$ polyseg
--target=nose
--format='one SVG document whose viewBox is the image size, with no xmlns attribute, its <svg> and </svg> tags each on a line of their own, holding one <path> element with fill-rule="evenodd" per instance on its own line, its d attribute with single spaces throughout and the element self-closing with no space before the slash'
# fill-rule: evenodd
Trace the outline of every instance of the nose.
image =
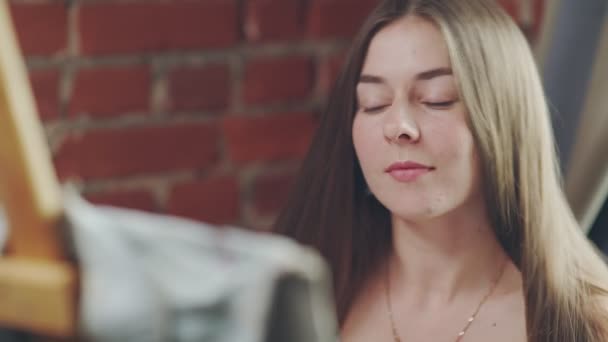
<svg viewBox="0 0 608 342">
<path fill-rule="evenodd" d="M 384 124 L 384 134 L 387 140 L 394 143 L 407 142 L 417 142 L 420 138 L 420 130 L 418 124 L 408 108 L 404 105 L 395 108 L 386 116 L 386 120 Z"/>
</svg>

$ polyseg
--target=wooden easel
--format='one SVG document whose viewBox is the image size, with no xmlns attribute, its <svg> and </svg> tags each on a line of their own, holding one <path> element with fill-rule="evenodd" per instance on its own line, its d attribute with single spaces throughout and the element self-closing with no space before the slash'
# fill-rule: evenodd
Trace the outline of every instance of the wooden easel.
<svg viewBox="0 0 608 342">
<path fill-rule="evenodd" d="M 0 0 L 0 205 L 4 207 L 10 231 L 7 252 L 0 257 L 0 327 L 23 330 L 42 335 L 60 337 L 74 336 L 76 328 L 77 294 L 77 274 L 75 265 L 68 260 L 60 232 L 62 209 L 60 187 L 54 171 L 42 127 L 39 121 L 24 62 L 17 44 L 8 7 L 6 0 Z"/>
</svg>

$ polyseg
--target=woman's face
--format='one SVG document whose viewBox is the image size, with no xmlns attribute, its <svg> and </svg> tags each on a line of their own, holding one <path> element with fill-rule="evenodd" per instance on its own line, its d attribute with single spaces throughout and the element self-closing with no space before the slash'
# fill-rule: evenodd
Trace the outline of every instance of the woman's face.
<svg viewBox="0 0 608 342">
<path fill-rule="evenodd" d="M 455 78 L 452 73 L 447 47 L 440 30 L 432 23 L 416 16 L 408 16 L 390 24 L 378 32 L 371 42 L 357 88 L 358 107 L 352 128 L 354 147 L 367 184 L 376 198 L 396 216 L 409 221 L 422 221 L 438 217 L 462 206 L 473 198 L 479 199 L 479 169 L 472 135 L 466 121 L 467 111 L 458 94 Z"/>
</svg>

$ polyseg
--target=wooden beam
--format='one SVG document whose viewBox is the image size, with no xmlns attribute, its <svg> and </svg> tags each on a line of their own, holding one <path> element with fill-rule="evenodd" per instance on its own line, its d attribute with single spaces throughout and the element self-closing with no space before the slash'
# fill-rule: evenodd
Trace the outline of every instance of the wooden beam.
<svg viewBox="0 0 608 342">
<path fill-rule="evenodd" d="M 48 258 L 55 259 L 63 257 L 60 238 L 56 230 L 62 211 L 60 189 L 54 170 L 42 126 L 39 121 L 34 100 L 28 79 L 26 68 L 17 45 L 8 6 L 5 0 L 0 0 L 0 41 L 2 45 L 0 52 L 0 201 L 6 210 L 9 226 L 9 247 L 12 254 L 34 258 Z"/>
<path fill-rule="evenodd" d="M 77 285 L 76 272 L 71 264 L 52 261 L 29 260 L 21 258 L 0 258 L 0 325 L 32 332 L 37 334 L 55 337 L 67 337 L 74 336 L 77 330 L 76 323 L 78 290 Z"/>
<path fill-rule="evenodd" d="M 4 207 L 8 221 L 9 235 L 9 255 L 0 258 L 0 326 L 16 328 L 47 336 L 66 337 L 76 335 L 78 282 L 75 266 L 67 261 L 60 225 L 63 210 L 59 183 L 56 177 L 42 126 L 39 121 L 25 66 L 17 44 L 8 6 L 6 0 L 0 0 L 0 205 Z"/>
</svg>

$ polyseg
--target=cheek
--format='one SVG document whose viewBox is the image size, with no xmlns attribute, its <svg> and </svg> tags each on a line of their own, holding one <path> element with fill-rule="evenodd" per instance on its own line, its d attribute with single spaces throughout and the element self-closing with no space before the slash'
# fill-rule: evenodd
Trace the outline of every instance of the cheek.
<svg viewBox="0 0 608 342">
<path fill-rule="evenodd" d="M 442 143 L 435 145 L 435 155 L 447 171 L 444 175 L 447 178 L 446 181 L 452 184 L 460 184 L 467 188 L 472 187 L 478 177 L 478 166 L 477 155 L 472 134 L 467 126 L 462 123 L 453 123 L 449 128 L 436 133 L 436 136 L 441 138 Z"/>
<path fill-rule="evenodd" d="M 368 118 L 357 115 L 354 120 L 352 132 L 354 146 L 356 154 L 363 169 L 368 169 L 373 162 L 374 156 L 378 155 L 377 151 L 378 145 L 377 139 L 373 121 Z"/>
<path fill-rule="evenodd" d="M 450 121 L 445 118 L 440 118 L 427 123 L 426 130 L 427 145 L 431 151 L 432 155 L 441 163 L 446 163 L 453 166 L 460 164 L 461 165 L 468 164 L 473 157 L 474 147 L 473 137 L 470 130 L 464 121 L 456 117 Z"/>
<path fill-rule="evenodd" d="M 473 166 L 475 165 L 476 155 L 474 143 L 472 135 L 468 128 L 465 128 L 456 136 L 454 145 L 455 155 L 458 159 L 463 170 L 468 173 L 473 173 Z"/>
</svg>

